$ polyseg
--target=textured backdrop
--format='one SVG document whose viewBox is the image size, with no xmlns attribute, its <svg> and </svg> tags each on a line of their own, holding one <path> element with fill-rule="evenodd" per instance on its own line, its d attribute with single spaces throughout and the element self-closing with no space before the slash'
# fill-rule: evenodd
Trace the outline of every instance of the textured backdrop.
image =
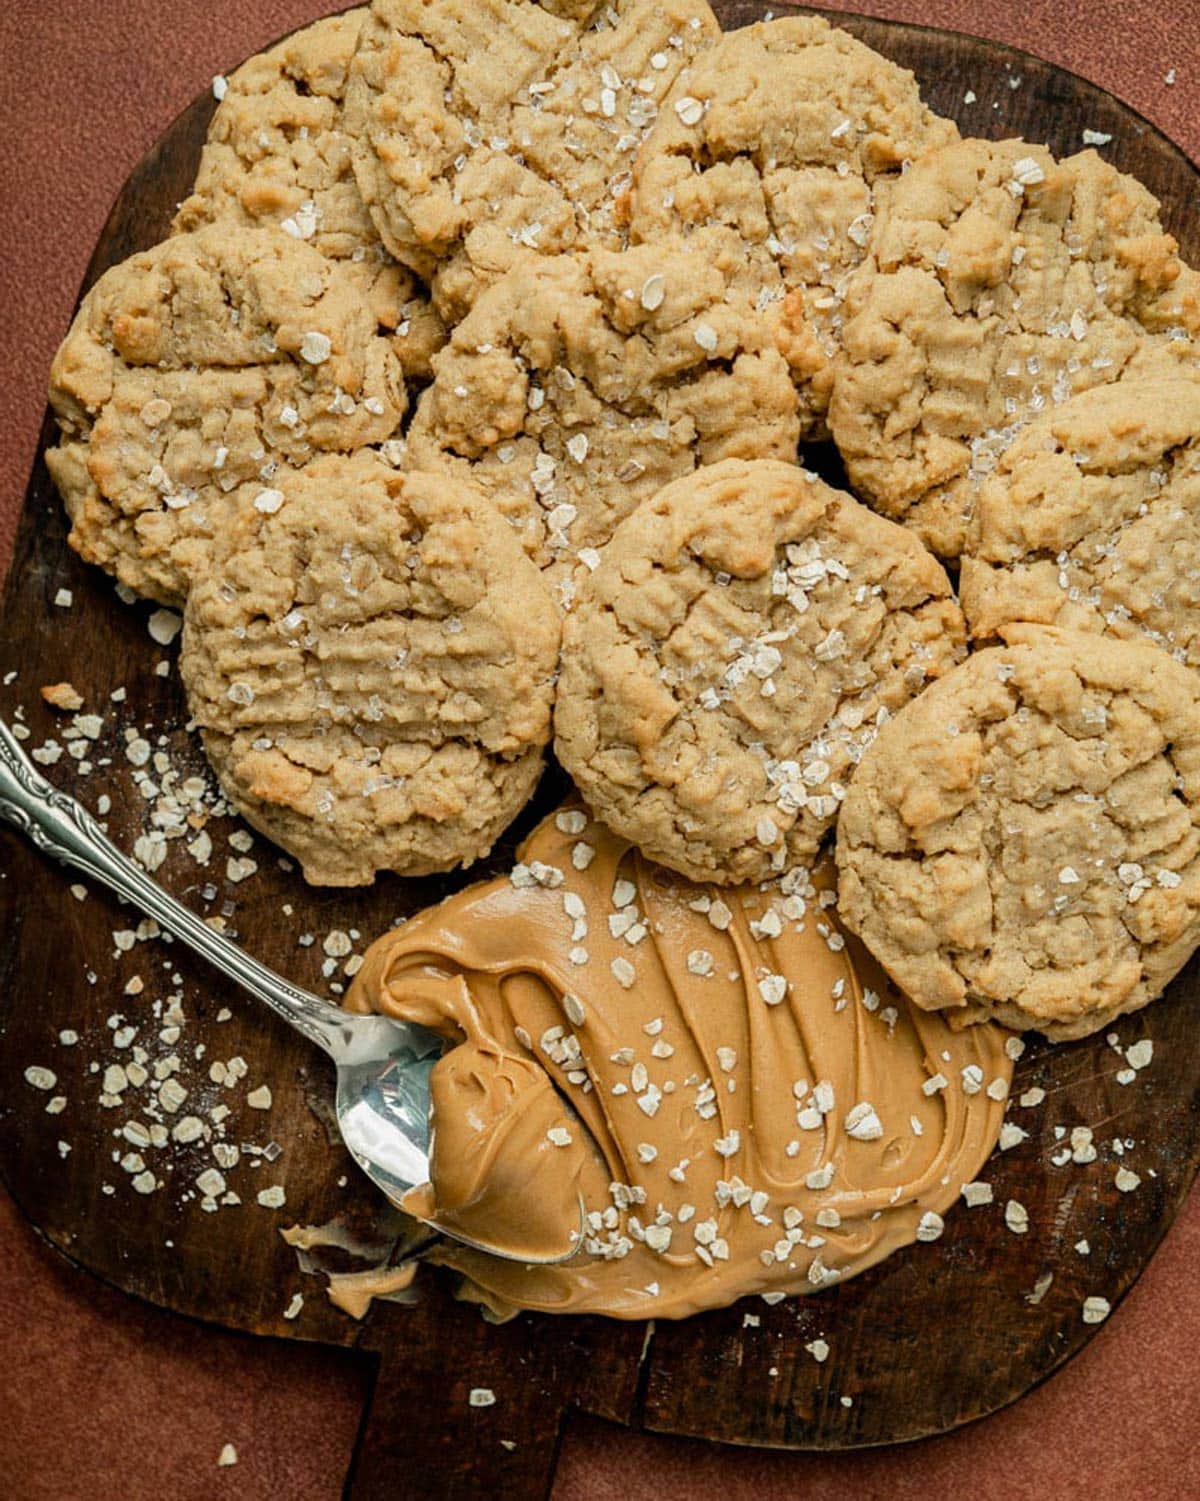
<svg viewBox="0 0 1200 1501">
<path fill-rule="evenodd" d="M 45 1252 L 9 1203 L 0 1199 L 0 1491 L 14 1501 L 204 1501 L 224 1495 L 246 1501 L 331 1501 L 339 1495 L 370 1375 L 352 1356 L 203 1329 L 114 1293 Z M 274 38 L 335 6 L 328 0 L 0 0 L 0 414 L 0 575 L 5 567 L 44 405 L 45 372 L 70 313 L 89 253 L 122 180 L 168 122 L 207 82 Z M 760 1501 L 942 1497 L 1107 1501 L 1200 1493 L 1200 1385 L 1193 1374 L 1200 1337 L 1200 1195 L 1195 1195 L 1145 1276 L 1099 1336 L 1062 1374 L 1003 1414 L 947 1438 L 898 1450 L 828 1458 L 721 1450 L 695 1442 L 631 1437 L 595 1421 L 569 1430 L 554 1501 L 712 1496 Z M 1111 89 L 1200 158 L 1200 7 L 1190 0 L 864 0 L 842 7 L 973 32 L 1034 51 Z M 226 1441 L 240 1452 L 237 1468 L 215 1468 Z"/>
</svg>

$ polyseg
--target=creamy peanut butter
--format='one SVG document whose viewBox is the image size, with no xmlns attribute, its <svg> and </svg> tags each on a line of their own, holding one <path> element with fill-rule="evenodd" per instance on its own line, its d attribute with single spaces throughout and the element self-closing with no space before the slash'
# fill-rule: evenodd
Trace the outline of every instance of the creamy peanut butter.
<svg viewBox="0 0 1200 1501">
<path fill-rule="evenodd" d="M 561 1253 L 586 1206 L 584 1247 L 562 1265 L 529 1267 L 443 1242 L 431 1258 L 464 1273 L 466 1295 L 501 1317 L 520 1309 L 601 1313 L 620 1318 L 681 1317 L 755 1293 L 806 1293 L 846 1279 L 915 1240 L 935 1240 L 964 1183 L 974 1180 L 997 1140 L 1012 1070 L 1002 1029 L 988 1023 L 955 1034 L 940 1017 L 911 1008 L 861 946 L 837 924 L 830 863 L 766 889 L 699 887 L 653 864 L 570 805 L 534 830 L 511 876 L 476 885 L 402 925 L 374 944 L 345 1004 L 356 1011 L 376 1010 L 431 1027 L 454 1043 L 432 1072 L 434 1138 L 430 1184 L 414 1191 L 407 1206 L 433 1221 L 523 1255 Z"/>
</svg>

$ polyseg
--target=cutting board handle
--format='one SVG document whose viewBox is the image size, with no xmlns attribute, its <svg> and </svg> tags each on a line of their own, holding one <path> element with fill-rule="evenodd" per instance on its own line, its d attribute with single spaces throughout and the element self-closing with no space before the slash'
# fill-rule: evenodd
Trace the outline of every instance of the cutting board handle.
<svg viewBox="0 0 1200 1501">
<path fill-rule="evenodd" d="M 645 1326 L 593 1319 L 518 1318 L 499 1326 L 485 1322 L 477 1308 L 455 1300 L 444 1277 L 427 1277 L 421 1286 L 421 1302 L 415 1306 L 380 1304 L 370 1314 L 360 1346 L 379 1358 L 378 1374 L 364 1419 L 346 1490 L 349 1501 L 401 1501 L 419 1495 L 425 1501 L 537 1501 L 550 1496 L 564 1418 L 572 1408 L 627 1424 L 634 1421 L 639 1360 L 645 1341 Z"/>
</svg>

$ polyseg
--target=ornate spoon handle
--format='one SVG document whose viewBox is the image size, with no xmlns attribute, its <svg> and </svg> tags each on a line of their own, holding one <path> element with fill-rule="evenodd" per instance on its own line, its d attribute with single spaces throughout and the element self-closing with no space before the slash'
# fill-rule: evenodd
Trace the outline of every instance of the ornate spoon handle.
<svg viewBox="0 0 1200 1501">
<path fill-rule="evenodd" d="M 395 1025 L 380 1018 L 358 1019 L 292 984 L 208 926 L 199 916 L 176 900 L 113 845 L 90 814 L 77 801 L 52 786 L 28 760 L 7 723 L 0 719 L 0 816 L 20 829 L 40 850 L 88 874 L 155 919 L 225 975 L 244 987 L 337 1061 L 348 1061 L 370 1041 L 362 1035 L 362 1022 L 381 1022 L 394 1039 Z"/>
</svg>

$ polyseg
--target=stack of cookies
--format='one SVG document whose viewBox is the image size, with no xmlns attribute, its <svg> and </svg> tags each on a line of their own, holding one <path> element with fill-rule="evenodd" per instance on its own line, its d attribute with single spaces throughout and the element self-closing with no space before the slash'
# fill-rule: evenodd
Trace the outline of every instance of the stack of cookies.
<svg viewBox="0 0 1200 1501">
<path fill-rule="evenodd" d="M 597 817 L 655 860 L 697 881 L 796 884 L 834 838 L 844 918 L 920 1007 L 1079 1037 L 1154 999 L 1200 943 L 1200 535 L 1200 276 L 1181 261 L 1149 192 L 1090 151 L 1060 161 L 1036 143 L 967 140 L 924 105 L 912 75 L 816 17 L 774 19 L 723 35 L 705 0 L 376 0 L 296 34 L 225 81 L 194 186 L 165 242 L 106 273 L 88 294 L 52 368 L 51 398 L 63 435 L 48 460 L 72 521 L 71 544 L 136 595 L 184 609 L 182 671 L 191 710 L 226 796 L 322 884 L 464 867 L 483 856 L 533 794 L 550 745 Z M 804 446 L 833 439 L 854 495 L 818 480 Z"/>
</svg>

